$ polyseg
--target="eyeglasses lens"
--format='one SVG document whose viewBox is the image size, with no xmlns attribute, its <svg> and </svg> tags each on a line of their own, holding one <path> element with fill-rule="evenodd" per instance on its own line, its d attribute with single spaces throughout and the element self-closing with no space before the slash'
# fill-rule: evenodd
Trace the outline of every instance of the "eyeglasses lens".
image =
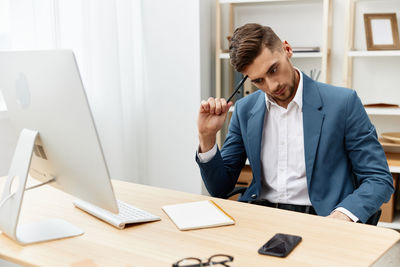
<svg viewBox="0 0 400 267">
<path fill-rule="evenodd" d="M 232 260 L 229 256 L 225 255 L 215 255 L 210 258 L 210 266 L 233 266 L 232 264 Z"/>
<path fill-rule="evenodd" d="M 203 266 L 201 260 L 196 258 L 189 258 L 179 261 L 179 262 L 177 266 L 180 267 L 201 267 Z"/>
</svg>

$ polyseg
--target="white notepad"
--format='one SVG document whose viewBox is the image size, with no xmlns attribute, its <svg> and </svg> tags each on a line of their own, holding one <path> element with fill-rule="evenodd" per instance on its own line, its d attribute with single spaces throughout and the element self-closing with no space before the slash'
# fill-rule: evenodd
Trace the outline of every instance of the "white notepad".
<svg viewBox="0 0 400 267">
<path fill-rule="evenodd" d="M 232 217 L 219 207 L 216 203 L 211 200 L 205 200 L 207 201 L 202 201 L 185 203 L 172 205 L 163 206 L 162 208 L 163 210 L 175 224 L 179 230 L 188 230 L 227 225 L 231 225 L 235 223 L 235 221 Z"/>
</svg>

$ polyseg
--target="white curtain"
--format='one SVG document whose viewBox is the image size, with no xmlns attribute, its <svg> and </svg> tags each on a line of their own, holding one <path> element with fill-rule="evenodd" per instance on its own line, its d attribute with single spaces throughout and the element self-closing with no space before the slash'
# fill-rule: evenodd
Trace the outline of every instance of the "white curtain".
<svg viewBox="0 0 400 267">
<path fill-rule="evenodd" d="M 143 78 L 143 56 L 141 14 L 141 0 L 0 0 L 0 49 L 72 49 L 75 53 L 103 147 L 112 178 L 140 182 L 146 175 L 145 161 L 146 155 L 146 126 L 144 105 Z"/>
</svg>

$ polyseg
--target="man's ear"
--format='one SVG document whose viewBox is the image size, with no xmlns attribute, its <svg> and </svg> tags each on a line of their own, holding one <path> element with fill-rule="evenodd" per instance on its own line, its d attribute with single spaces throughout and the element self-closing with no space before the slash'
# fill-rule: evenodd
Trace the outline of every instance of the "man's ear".
<svg viewBox="0 0 400 267">
<path fill-rule="evenodd" d="M 284 52 L 287 54 L 288 58 L 291 58 L 293 54 L 293 51 L 291 46 L 285 39 L 285 42 L 284 40 L 282 44 L 283 46 Z"/>
</svg>

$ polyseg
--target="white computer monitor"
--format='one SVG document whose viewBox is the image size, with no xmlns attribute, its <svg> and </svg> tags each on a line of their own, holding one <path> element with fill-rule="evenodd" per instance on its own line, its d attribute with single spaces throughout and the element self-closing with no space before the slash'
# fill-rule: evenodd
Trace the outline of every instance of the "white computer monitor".
<svg viewBox="0 0 400 267">
<path fill-rule="evenodd" d="M 0 51 L 0 89 L 3 95 L 7 108 L 7 116 L 18 133 L 25 133 L 21 137 L 13 161 L 13 165 L 20 165 L 17 154 L 24 155 L 23 149 L 29 151 L 29 138 L 34 138 L 35 142 L 33 150 L 29 172 L 30 176 L 44 182 L 54 177 L 56 181 L 52 185 L 78 198 L 118 214 L 118 207 L 111 182 L 109 173 L 96 128 L 73 52 L 69 50 L 49 50 L 45 51 Z M 37 137 L 31 137 L 23 129 L 39 133 Z M 13 212 L 11 203 L 3 212 Z M 3 202 L 7 195 L 3 189 Z M 0 228 L 4 228 L 0 217 Z M 0 207 L 0 216 L 1 218 L 2 207 Z"/>
</svg>

